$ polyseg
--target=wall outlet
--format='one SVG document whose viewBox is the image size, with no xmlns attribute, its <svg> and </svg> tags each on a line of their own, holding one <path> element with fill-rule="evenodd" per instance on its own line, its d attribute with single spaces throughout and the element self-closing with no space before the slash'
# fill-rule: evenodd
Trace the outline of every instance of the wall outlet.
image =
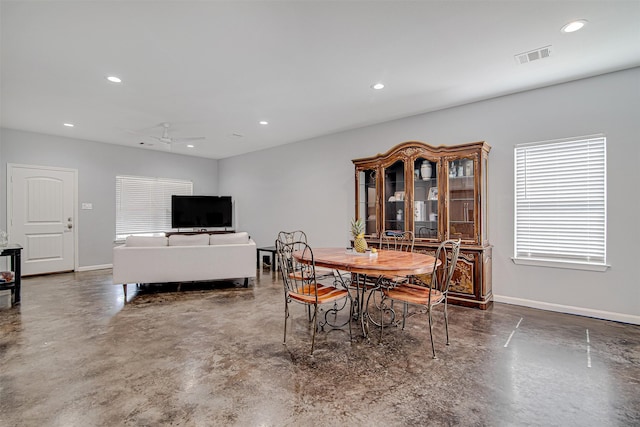
<svg viewBox="0 0 640 427">
<path fill-rule="evenodd" d="M 84 210 L 89 210 L 93 209 L 92 204 L 93 203 L 82 203 L 81 205 L 81 209 Z"/>
</svg>

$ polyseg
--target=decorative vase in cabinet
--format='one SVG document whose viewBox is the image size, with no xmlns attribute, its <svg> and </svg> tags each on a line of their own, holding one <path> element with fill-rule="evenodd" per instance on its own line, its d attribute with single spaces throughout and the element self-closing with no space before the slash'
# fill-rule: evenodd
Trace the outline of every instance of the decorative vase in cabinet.
<svg viewBox="0 0 640 427">
<path fill-rule="evenodd" d="M 422 180 L 427 180 L 431 178 L 432 174 L 432 169 L 431 162 L 427 161 L 423 161 L 420 168 Z"/>
</svg>

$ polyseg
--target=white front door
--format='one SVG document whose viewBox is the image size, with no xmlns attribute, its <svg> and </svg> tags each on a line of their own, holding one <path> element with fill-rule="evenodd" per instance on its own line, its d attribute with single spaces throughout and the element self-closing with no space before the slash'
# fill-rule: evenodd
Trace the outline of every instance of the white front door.
<svg viewBox="0 0 640 427">
<path fill-rule="evenodd" d="M 22 245 L 22 275 L 28 275 L 75 270 L 76 232 L 76 192 L 77 170 L 34 166 L 8 164 L 7 169 L 8 182 L 7 197 L 7 219 L 10 242 Z"/>
</svg>

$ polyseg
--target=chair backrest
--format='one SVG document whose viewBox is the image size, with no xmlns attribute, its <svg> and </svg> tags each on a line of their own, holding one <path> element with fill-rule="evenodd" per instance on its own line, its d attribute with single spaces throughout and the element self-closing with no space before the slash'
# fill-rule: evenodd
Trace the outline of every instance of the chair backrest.
<svg viewBox="0 0 640 427">
<path fill-rule="evenodd" d="M 414 234 L 410 231 L 399 231 L 387 230 L 381 234 L 379 242 L 379 248 L 385 250 L 392 250 L 409 252 L 413 252 L 414 242 Z"/>
<path fill-rule="evenodd" d="M 432 238 L 437 236 L 437 228 L 436 228 L 432 226 L 430 227 L 422 226 L 418 228 L 417 237 L 420 238 Z"/>
<path fill-rule="evenodd" d="M 297 242 L 301 242 L 308 243 L 307 237 L 305 232 L 301 230 L 296 230 L 294 231 L 281 231 L 278 233 L 277 240 L 278 240 L 285 244 Z"/>
<path fill-rule="evenodd" d="M 434 257 L 441 262 L 441 265 L 436 268 L 435 274 L 431 274 L 431 288 L 436 289 L 444 293 L 448 292 L 451 280 L 456 267 L 458 257 L 461 243 L 461 239 L 455 240 L 447 240 L 442 242 L 437 249 Z"/>
<path fill-rule="evenodd" d="M 276 248 L 278 255 L 280 270 L 284 284 L 285 294 L 287 298 L 290 293 L 313 296 L 317 299 L 316 286 L 309 286 L 316 283 L 316 279 L 315 266 L 312 249 L 306 242 L 301 241 L 285 243 L 280 240 L 276 240 Z M 293 252 L 299 252 L 304 255 L 304 258 L 310 260 L 310 264 L 298 262 L 293 256 Z"/>
</svg>

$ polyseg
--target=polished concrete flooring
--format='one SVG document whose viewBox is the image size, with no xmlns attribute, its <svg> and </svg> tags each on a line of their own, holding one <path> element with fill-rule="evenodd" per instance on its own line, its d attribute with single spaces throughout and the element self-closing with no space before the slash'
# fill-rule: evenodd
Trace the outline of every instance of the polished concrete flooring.
<svg viewBox="0 0 640 427">
<path fill-rule="evenodd" d="M 410 317 L 406 329 L 386 328 L 382 342 L 374 329 L 368 341 L 354 327 L 354 341 L 349 343 L 348 329 L 319 332 L 313 357 L 309 355 L 311 334 L 303 307 L 293 306 L 287 345 L 282 344 L 284 300 L 281 281 L 267 270 L 261 270 L 257 279 L 244 289 L 241 282 L 187 285 L 178 293 L 173 286 L 129 287 L 129 302 L 124 305 L 122 287 L 111 284 L 111 270 L 104 270 L 25 278 L 21 306 L 0 311 L 0 426 L 309 426 L 313 425 L 394 426 L 640 426 L 640 327 L 495 303 L 488 311 L 458 307 L 450 307 L 451 345 L 446 347 L 441 312 L 437 312 L 434 330 L 438 360 L 431 359 L 425 315 Z"/>
</svg>

